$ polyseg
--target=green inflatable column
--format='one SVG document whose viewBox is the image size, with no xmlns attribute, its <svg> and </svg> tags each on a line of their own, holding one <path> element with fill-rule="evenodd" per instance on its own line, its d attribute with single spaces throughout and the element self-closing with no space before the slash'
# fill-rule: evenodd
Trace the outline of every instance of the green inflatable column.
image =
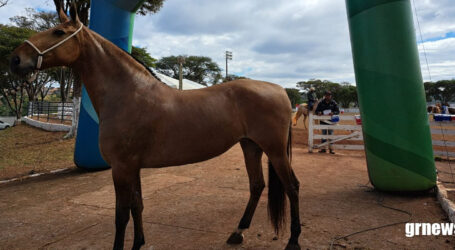
<svg viewBox="0 0 455 250">
<path fill-rule="evenodd" d="M 426 110 L 426 104 L 424 88 L 421 74 L 410 0 L 346 0 L 352 50 L 362 124 L 369 177 L 371 182 L 377 189 L 387 191 L 417 191 L 430 189 L 435 186 L 436 176 L 428 117 Z"/>
</svg>

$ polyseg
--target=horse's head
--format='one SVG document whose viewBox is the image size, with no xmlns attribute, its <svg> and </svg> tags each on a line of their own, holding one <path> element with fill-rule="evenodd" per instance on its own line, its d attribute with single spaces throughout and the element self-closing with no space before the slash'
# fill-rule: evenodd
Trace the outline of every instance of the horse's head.
<svg viewBox="0 0 455 250">
<path fill-rule="evenodd" d="M 73 3 L 71 7 L 70 12 L 71 19 L 69 19 L 60 6 L 58 10 L 59 17 L 61 24 L 55 27 L 39 33 L 35 34 L 14 50 L 11 56 L 10 67 L 13 73 L 21 75 L 25 75 L 30 73 L 35 70 L 58 66 L 67 66 L 76 61 L 80 54 L 80 32 L 83 28 L 83 25 L 80 21 L 77 15 L 76 8 Z"/>
</svg>

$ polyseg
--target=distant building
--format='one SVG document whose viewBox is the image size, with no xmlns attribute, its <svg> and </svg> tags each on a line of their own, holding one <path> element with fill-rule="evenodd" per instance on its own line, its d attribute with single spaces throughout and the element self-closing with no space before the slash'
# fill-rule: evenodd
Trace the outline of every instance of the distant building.
<svg viewBox="0 0 455 250">
<path fill-rule="evenodd" d="M 157 79 L 161 81 L 170 87 L 178 89 L 179 87 L 179 80 L 160 73 L 154 69 L 151 68 L 152 71 L 156 74 L 159 79 Z M 184 90 L 197 89 L 204 88 L 207 87 L 198 83 L 187 79 L 183 79 L 182 84 L 182 89 Z"/>
</svg>

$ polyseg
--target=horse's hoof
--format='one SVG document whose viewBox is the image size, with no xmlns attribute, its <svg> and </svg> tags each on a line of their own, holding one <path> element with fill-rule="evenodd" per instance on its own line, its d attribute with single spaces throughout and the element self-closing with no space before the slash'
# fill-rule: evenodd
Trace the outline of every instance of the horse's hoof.
<svg viewBox="0 0 455 250">
<path fill-rule="evenodd" d="M 301 249 L 299 245 L 300 244 L 294 243 L 288 243 L 288 244 L 285 249 L 286 250 L 299 250 Z"/>
<path fill-rule="evenodd" d="M 139 240 L 134 242 L 132 249 L 133 250 L 139 250 L 145 243 L 145 242 L 144 238 L 143 238 Z"/>
<path fill-rule="evenodd" d="M 234 234 L 233 232 L 229 238 L 228 237 L 227 244 L 232 244 L 230 245 L 237 244 L 241 244 L 243 241 L 244 235 L 241 233 L 234 232 Z"/>
</svg>

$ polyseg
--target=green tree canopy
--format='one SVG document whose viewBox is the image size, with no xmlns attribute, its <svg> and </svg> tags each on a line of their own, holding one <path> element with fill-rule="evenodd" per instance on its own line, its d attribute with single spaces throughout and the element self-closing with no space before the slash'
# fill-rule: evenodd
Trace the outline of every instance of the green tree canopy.
<svg viewBox="0 0 455 250">
<path fill-rule="evenodd" d="M 11 52 L 18 46 L 23 43 L 23 41 L 32 35 L 34 31 L 30 29 L 4 25 L 0 24 L 0 93 L 3 98 L 3 103 L 6 103 L 10 110 L 15 113 L 17 118 L 20 119 L 22 112 L 22 107 L 24 96 L 25 81 L 10 73 L 9 66 Z"/>
<path fill-rule="evenodd" d="M 285 88 L 287 94 L 290 100 L 291 104 L 291 105 L 293 108 L 298 104 L 302 103 L 301 94 L 300 96 L 299 89 L 293 88 Z"/>
<path fill-rule="evenodd" d="M 183 77 L 190 80 L 197 82 L 206 86 L 209 84 L 215 84 L 219 83 L 222 78 L 221 74 L 221 70 L 217 63 L 213 62 L 211 58 L 202 56 L 167 56 L 169 57 L 164 57 L 157 61 L 156 66 L 157 70 L 162 73 L 171 77 L 178 79 L 179 75 L 179 67 L 178 58 L 183 57 L 185 61 L 183 65 Z"/>
<path fill-rule="evenodd" d="M 131 55 L 142 62 L 148 67 L 156 67 L 156 63 L 157 59 L 154 58 L 150 56 L 151 55 L 147 52 L 146 48 L 142 48 L 134 46 L 133 45 Z"/>
<path fill-rule="evenodd" d="M 425 82 L 424 85 L 426 97 L 427 101 L 438 101 L 444 104 L 455 100 L 455 80 L 453 79 L 451 80 L 442 80 L 435 82 Z"/>
<path fill-rule="evenodd" d="M 241 79 L 248 79 L 247 77 L 235 75 L 236 74 L 229 74 L 227 77 L 223 78 L 223 82 L 225 82 Z"/>
<path fill-rule="evenodd" d="M 136 13 L 141 15 L 145 15 L 157 13 L 162 7 L 165 0 L 145 0 L 142 4 L 138 9 Z M 82 22 L 86 25 L 88 25 L 89 16 L 89 12 L 91 1 L 89 0 L 75 0 L 79 17 Z M 55 5 L 60 4 L 67 13 L 73 0 L 54 0 Z"/>
<path fill-rule="evenodd" d="M 316 94 L 319 99 L 324 96 L 324 92 L 328 90 L 332 92 L 332 95 L 335 101 L 336 101 L 343 107 L 348 108 L 351 104 L 358 105 L 358 101 L 357 92 L 356 86 L 351 85 L 346 82 L 341 83 L 337 83 L 325 80 L 311 79 L 307 81 L 302 81 L 297 83 L 297 87 L 307 92 L 311 87 L 314 87 Z"/>
<path fill-rule="evenodd" d="M 28 38 L 35 33 L 33 30 L 27 28 L 23 28 L 11 26 L 0 24 L 0 69 L 4 72 L 8 72 L 9 68 L 10 54 L 15 48 L 21 44 Z"/>
<path fill-rule="evenodd" d="M 56 11 L 38 11 L 34 9 L 30 8 L 25 8 L 26 14 L 25 16 L 15 16 L 8 19 L 18 27 L 30 29 L 36 31 L 43 31 L 51 28 L 59 24 L 60 22 L 57 15 Z"/>
<path fill-rule="evenodd" d="M 136 13 L 142 15 L 153 14 L 158 12 L 161 8 L 162 7 L 165 0 L 146 0 L 137 11 Z"/>
</svg>

